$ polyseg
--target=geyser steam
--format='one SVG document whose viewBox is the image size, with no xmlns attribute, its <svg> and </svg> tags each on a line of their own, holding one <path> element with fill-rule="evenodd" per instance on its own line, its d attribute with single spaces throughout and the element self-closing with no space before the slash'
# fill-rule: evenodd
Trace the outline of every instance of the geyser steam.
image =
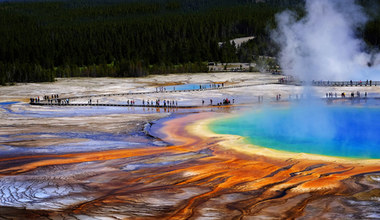
<svg viewBox="0 0 380 220">
<path fill-rule="evenodd" d="M 369 68 L 368 63 L 373 63 L 374 57 L 364 51 L 365 42 L 355 36 L 355 30 L 365 24 L 368 19 L 362 8 L 355 4 L 354 0 L 306 0 L 306 15 L 301 19 L 297 21 L 296 14 L 290 11 L 284 11 L 276 16 L 278 27 L 272 34 L 274 41 L 278 43 L 281 48 L 279 56 L 280 65 L 283 69 L 285 74 L 295 76 L 302 80 L 308 81 L 315 80 L 363 80 L 370 79 L 375 80 L 379 78 L 379 66 L 373 65 Z"/>
</svg>

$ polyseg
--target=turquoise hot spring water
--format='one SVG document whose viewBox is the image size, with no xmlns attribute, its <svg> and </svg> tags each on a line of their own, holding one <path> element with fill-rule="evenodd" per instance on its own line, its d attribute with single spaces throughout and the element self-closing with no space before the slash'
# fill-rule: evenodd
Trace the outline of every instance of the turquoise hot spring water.
<svg viewBox="0 0 380 220">
<path fill-rule="evenodd" d="M 263 107 L 259 109 L 249 111 L 229 118 L 217 120 L 210 124 L 210 128 L 214 133 L 239 135 L 245 137 L 247 141 L 255 145 L 289 152 L 317 154 L 322 155 L 340 157 L 367 159 L 380 159 L 380 107 L 376 107 L 348 105 L 331 106 L 321 103 L 307 103 L 303 104 L 294 104 L 284 107 Z"/>
</svg>

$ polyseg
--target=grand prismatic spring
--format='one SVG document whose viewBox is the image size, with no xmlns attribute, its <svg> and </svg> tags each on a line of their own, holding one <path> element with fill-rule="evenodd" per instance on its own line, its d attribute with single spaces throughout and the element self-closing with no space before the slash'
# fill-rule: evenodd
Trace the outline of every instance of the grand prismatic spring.
<svg viewBox="0 0 380 220">
<path fill-rule="evenodd" d="M 380 191 L 380 93 L 379 66 L 373 56 L 363 52 L 352 30 L 365 23 L 365 17 L 353 1 L 320 1 L 306 1 L 305 18 L 297 20 L 294 13 L 286 11 L 276 16 L 278 27 L 271 35 L 280 47 L 279 61 L 286 75 L 294 74 L 295 79 L 269 73 L 237 72 L 155 75 L 139 78 L 60 78 L 51 83 L 34 83 L 0 87 L 0 219 L 380 219 Z"/>
<path fill-rule="evenodd" d="M 322 102 L 317 106 L 308 104 L 296 104 L 292 106 L 279 108 L 272 108 L 274 107 L 260 109 L 243 114 L 233 118 L 216 121 L 211 126 L 211 130 L 217 133 L 228 134 L 234 134 L 246 137 L 249 142 L 255 145 L 268 147 L 274 149 L 298 153 L 307 153 L 341 157 L 371 159 L 380 159 L 380 152 L 378 148 L 380 145 L 380 137 L 378 131 L 380 131 L 380 109 L 378 106 L 344 105 L 325 106 Z"/>
<path fill-rule="evenodd" d="M 311 139 L 300 139 L 303 135 L 315 131 L 312 126 L 309 131 L 300 123 L 322 126 L 321 116 L 315 115 L 320 120 L 312 119 L 307 113 L 302 121 L 294 121 L 293 114 L 302 100 L 290 99 L 276 100 L 276 94 L 280 93 L 285 97 L 301 93 L 303 89 L 298 86 L 277 84 L 279 76 L 259 73 L 209 73 L 207 74 L 177 75 L 178 83 L 201 84 L 217 77 L 224 83 L 224 87 L 209 90 L 170 92 L 156 92 L 156 80 L 172 85 L 173 75 L 152 77 L 143 79 L 61 79 L 54 83 L 25 85 L 1 88 L 1 100 L 0 217 L 20 219 L 102 218 L 137 219 L 175 219 L 198 218 L 214 219 L 251 218 L 287 219 L 291 218 L 310 219 L 317 217 L 331 219 L 338 218 L 343 219 L 378 218 L 380 165 L 376 148 L 378 144 L 378 102 L 375 98 L 380 92 L 380 86 L 315 87 L 315 92 L 320 97 L 317 105 L 324 106 L 337 131 L 331 136 L 333 129 L 316 135 L 336 143 L 342 150 L 330 149 Z M 89 97 L 72 98 L 71 105 L 29 105 L 23 94 L 36 96 L 50 90 L 54 93 L 64 88 L 66 92 L 63 96 L 72 97 L 76 94 L 108 94 L 104 96 L 91 97 L 93 102 L 104 103 L 123 103 L 133 99 L 138 106 L 143 100 L 159 98 L 178 101 L 178 105 L 191 106 L 186 108 L 128 107 L 87 105 L 78 107 L 74 104 L 88 103 Z M 326 91 L 351 93 L 358 90 L 369 93 L 367 99 L 323 98 Z M 217 103 L 226 98 L 234 99 L 234 105 L 211 106 L 208 100 L 201 106 L 205 96 Z M 352 143 L 346 146 L 333 138 L 341 138 L 341 127 Z M 145 94 L 108 95 L 110 90 L 118 94 L 126 89 Z M 291 149 L 293 143 L 286 138 L 295 138 L 297 147 L 307 144 L 313 147 Z M 292 136 L 286 125 L 292 126 L 297 133 Z M 87 91 L 88 85 L 96 85 L 92 91 Z M 365 132 L 370 140 L 362 139 Z M 282 133 L 272 137 L 273 131 Z M 258 97 L 263 97 L 263 102 L 258 102 Z M 358 149 L 353 143 L 361 145 Z M 314 114 L 319 111 L 309 110 Z"/>
</svg>

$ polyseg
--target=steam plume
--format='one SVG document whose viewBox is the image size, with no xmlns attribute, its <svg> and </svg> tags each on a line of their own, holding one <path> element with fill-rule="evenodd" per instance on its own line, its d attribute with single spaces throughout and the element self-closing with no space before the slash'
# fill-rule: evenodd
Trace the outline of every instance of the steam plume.
<svg viewBox="0 0 380 220">
<path fill-rule="evenodd" d="M 380 78 L 379 74 L 380 67 L 376 65 L 376 56 L 364 52 L 364 42 L 355 35 L 355 30 L 365 24 L 368 19 L 362 8 L 355 4 L 354 0 L 306 0 L 305 8 L 307 13 L 302 19 L 297 20 L 295 12 L 285 11 L 276 16 L 278 27 L 272 34 L 272 38 L 278 43 L 281 48 L 279 60 L 285 74 L 296 76 L 302 80 L 310 81 L 313 80 L 361 80 L 370 79 L 375 80 Z M 375 63 L 369 67 L 368 63 Z"/>
</svg>

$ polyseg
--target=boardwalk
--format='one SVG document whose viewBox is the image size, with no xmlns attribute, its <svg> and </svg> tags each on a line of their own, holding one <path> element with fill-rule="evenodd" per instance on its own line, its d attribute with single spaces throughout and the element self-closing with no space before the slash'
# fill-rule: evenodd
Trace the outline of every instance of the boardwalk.
<svg viewBox="0 0 380 220">
<path fill-rule="evenodd" d="M 100 106 L 119 107 L 137 107 L 156 108 L 195 108 L 204 107 L 202 106 L 182 106 L 184 105 L 179 106 L 175 106 L 153 105 L 147 105 L 119 104 L 112 104 L 108 103 L 100 104 L 79 103 L 67 104 L 51 103 L 43 102 L 38 102 L 36 103 L 30 103 L 31 105 L 50 106 Z"/>
<path fill-rule="evenodd" d="M 210 105 L 154 105 L 149 105 L 127 104 L 119 104 L 105 103 L 101 104 L 79 103 L 58 103 L 38 102 L 31 102 L 30 105 L 47 106 L 92 106 L 97 107 L 95 106 L 118 107 L 132 107 L 149 108 L 153 108 L 176 109 L 184 109 L 199 108 L 218 107 L 245 106 L 250 104 L 248 103 L 235 105 L 235 104 Z M 329 97 L 327 98 L 323 98 L 319 99 L 329 103 L 337 101 L 349 101 L 356 102 L 376 100 L 380 100 L 380 97 L 344 97 L 346 98 L 340 97 Z M 306 100 L 304 99 L 283 99 L 279 100 L 276 100 L 276 102 L 299 101 Z M 275 98 L 269 99 L 271 102 L 275 102 Z M 260 103 L 262 102 L 255 102 Z"/>
<path fill-rule="evenodd" d="M 283 84 L 290 85 L 299 85 L 295 82 L 280 82 L 261 83 L 238 85 L 224 86 L 207 88 L 195 89 L 173 90 L 154 91 L 138 92 L 118 93 L 108 94 L 99 94 L 80 96 L 63 97 L 55 98 L 48 100 L 31 101 L 30 104 L 32 105 L 49 106 L 98 106 L 121 107 L 165 108 L 180 108 L 184 109 L 193 108 L 209 107 L 232 106 L 228 104 L 200 105 L 177 105 L 172 104 L 164 105 L 163 103 L 158 104 L 135 104 L 129 103 L 125 104 L 119 103 L 91 103 L 91 101 L 87 103 L 71 103 L 72 100 L 79 99 L 90 99 L 98 97 L 127 96 L 134 96 L 152 94 L 184 93 L 191 92 L 200 92 L 212 90 L 220 90 L 238 88 L 255 86 Z M 370 81 L 366 82 L 358 81 L 353 82 L 349 81 L 340 82 L 336 81 L 313 81 L 312 85 L 317 86 L 326 86 L 324 87 L 333 86 L 375 86 L 380 85 L 380 81 Z M 328 102 L 337 101 L 350 100 L 354 101 L 367 100 L 379 100 L 380 97 L 329 97 L 325 98 L 320 98 Z M 266 100 L 273 101 L 299 101 L 303 100 L 302 98 L 298 99 L 290 99 L 290 96 L 289 99 L 283 99 L 279 100 L 269 98 Z M 298 82 L 300 86 L 302 82 Z M 263 101 L 258 101 L 259 103 Z"/>
<path fill-rule="evenodd" d="M 47 100 L 32 101 L 32 98 L 30 104 L 34 105 L 55 106 L 106 106 L 129 107 L 141 107 L 174 108 L 194 108 L 205 107 L 206 105 L 177 105 L 170 104 L 165 106 L 163 103 L 158 105 L 152 105 L 142 104 L 138 105 L 134 104 L 125 104 L 103 103 L 98 103 L 94 104 L 90 102 L 88 103 L 69 103 L 72 101 L 78 99 L 90 99 L 98 97 L 126 96 L 131 96 L 153 94 L 159 94 L 178 93 L 195 92 L 199 92 L 213 90 L 217 90 L 238 88 L 264 85 L 277 84 L 279 83 L 262 83 L 239 85 L 223 86 L 217 87 L 197 89 L 176 90 L 162 91 L 158 91 L 136 92 L 120 93 L 108 94 L 101 94 L 81 96 L 77 96 L 65 97 L 54 98 Z M 208 105 L 211 106 L 222 106 L 220 105 Z M 64 101 L 69 100 L 66 102 Z"/>
</svg>

